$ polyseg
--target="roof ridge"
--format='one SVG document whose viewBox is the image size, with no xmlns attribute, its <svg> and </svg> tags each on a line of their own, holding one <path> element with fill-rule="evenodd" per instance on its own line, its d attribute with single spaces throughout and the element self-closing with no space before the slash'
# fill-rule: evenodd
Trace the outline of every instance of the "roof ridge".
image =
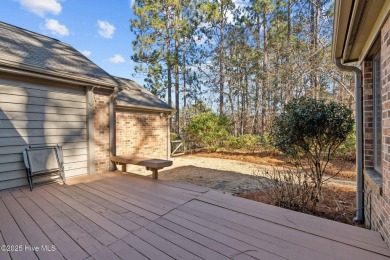
<svg viewBox="0 0 390 260">
<path fill-rule="evenodd" d="M 69 45 L 71 44 L 62 41 L 56 38 L 51 37 L 46 35 L 44 35 L 40 33 L 27 29 L 17 26 L 1 21 L 0 22 L 0 23 L 10 27 L 12 27 L 25 31 L 29 33 L 36 34 L 38 36 L 51 39 L 59 42 L 64 43 L 68 45 Z"/>
</svg>

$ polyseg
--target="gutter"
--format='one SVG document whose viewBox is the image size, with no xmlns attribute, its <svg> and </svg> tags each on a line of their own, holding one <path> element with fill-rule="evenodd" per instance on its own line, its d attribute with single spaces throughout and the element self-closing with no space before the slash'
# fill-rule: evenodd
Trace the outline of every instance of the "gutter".
<svg viewBox="0 0 390 260">
<path fill-rule="evenodd" d="M 355 76 L 355 89 L 356 111 L 356 138 L 357 142 L 356 146 L 357 152 L 356 157 L 357 179 L 357 208 L 356 215 L 354 221 L 358 223 L 364 223 L 364 194 L 363 171 L 364 165 L 363 158 L 363 154 L 364 150 L 363 145 L 363 117 L 362 94 L 363 90 L 362 83 L 362 71 L 358 68 L 354 66 L 347 66 L 341 63 L 340 58 L 336 58 L 334 62 L 337 67 L 342 71 L 350 72 L 354 72 Z"/>
<path fill-rule="evenodd" d="M 110 158 L 116 155 L 116 147 L 115 130 L 116 126 L 115 125 L 115 105 L 114 103 L 117 96 L 119 92 L 119 88 L 115 87 L 113 92 L 112 93 L 109 97 L 109 140 Z M 110 161 L 109 171 L 114 171 L 116 168 L 115 164 L 111 162 L 111 158 Z"/>
</svg>

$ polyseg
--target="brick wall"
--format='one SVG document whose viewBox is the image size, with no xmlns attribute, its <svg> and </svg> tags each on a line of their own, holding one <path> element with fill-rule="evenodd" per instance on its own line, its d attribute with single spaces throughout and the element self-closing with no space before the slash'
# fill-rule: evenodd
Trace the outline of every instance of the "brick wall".
<svg viewBox="0 0 390 260">
<path fill-rule="evenodd" d="M 363 75 L 364 107 L 364 147 L 365 151 L 364 158 L 365 170 L 364 181 L 366 226 L 374 230 L 379 231 L 390 247 L 390 18 L 388 18 L 381 31 L 381 69 L 382 91 L 382 175 L 376 174 L 373 170 L 370 174 L 373 164 L 373 127 L 372 129 L 373 115 L 372 68 L 372 63 L 368 60 L 362 64 Z"/>
<path fill-rule="evenodd" d="M 94 119 L 95 137 L 95 167 L 96 173 L 101 173 L 109 171 L 110 159 L 110 155 L 109 151 L 110 147 L 109 142 L 109 95 L 105 94 L 94 93 L 95 107 L 95 115 Z"/>
<path fill-rule="evenodd" d="M 160 117 L 160 114 L 143 114 L 126 111 L 116 111 L 116 148 L 117 155 L 128 154 L 164 159 L 167 158 L 167 123 L 165 117 Z"/>
</svg>

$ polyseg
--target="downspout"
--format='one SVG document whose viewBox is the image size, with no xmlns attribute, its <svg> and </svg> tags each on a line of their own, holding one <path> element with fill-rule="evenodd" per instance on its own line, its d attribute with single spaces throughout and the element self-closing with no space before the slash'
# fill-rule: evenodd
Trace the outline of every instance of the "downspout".
<svg viewBox="0 0 390 260">
<path fill-rule="evenodd" d="M 354 66 L 347 66 L 342 64 L 339 57 L 335 61 L 336 66 L 342 71 L 351 72 L 355 72 L 355 93 L 356 115 L 356 135 L 357 145 L 356 143 L 357 151 L 356 157 L 357 179 L 357 207 L 356 216 L 354 219 L 355 222 L 360 223 L 364 223 L 364 194 L 363 171 L 364 164 L 363 159 L 363 154 L 364 150 L 363 145 L 363 117 L 362 94 L 363 90 L 362 83 L 362 71 L 358 68 Z"/>
<path fill-rule="evenodd" d="M 115 120 L 115 99 L 117 96 L 119 92 L 119 88 L 115 87 L 113 92 L 112 93 L 109 97 L 109 142 L 110 158 L 116 155 L 116 151 L 115 132 L 115 127 L 116 129 Z M 111 162 L 111 159 L 110 162 L 109 170 L 112 171 L 116 170 L 115 165 L 115 164 Z"/>
</svg>

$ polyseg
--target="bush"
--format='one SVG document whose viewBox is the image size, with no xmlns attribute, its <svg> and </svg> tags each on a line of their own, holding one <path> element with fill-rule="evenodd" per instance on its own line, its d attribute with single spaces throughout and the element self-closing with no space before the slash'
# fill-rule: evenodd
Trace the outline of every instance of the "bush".
<svg viewBox="0 0 390 260">
<path fill-rule="evenodd" d="M 272 137 L 274 145 L 299 165 L 311 179 L 315 186 L 317 193 L 314 200 L 319 199 L 321 192 L 325 170 L 329 162 L 335 155 L 337 150 L 345 141 L 352 130 L 354 121 L 351 116 L 353 112 L 345 107 L 334 102 L 327 103 L 323 100 L 317 100 L 309 98 L 302 98 L 294 100 L 285 107 L 285 112 L 276 117 L 273 127 Z"/>
<path fill-rule="evenodd" d="M 228 129 L 230 122 L 227 117 L 223 116 L 219 116 L 211 112 L 206 112 L 194 116 L 186 127 L 187 141 L 197 143 L 202 145 L 209 149 L 213 150 L 217 149 L 228 136 Z"/>
<path fill-rule="evenodd" d="M 256 173 L 254 173 L 254 179 L 258 181 L 261 184 L 263 193 L 269 197 L 272 202 L 277 206 L 302 212 L 310 212 L 315 208 L 316 202 L 312 199 L 315 197 L 316 191 L 309 176 L 303 172 L 299 171 L 299 169 L 278 168 L 268 169 L 263 168 Z"/>
<path fill-rule="evenodd" d="M 355 126 L 349 135 L 348 133 L 348 135 L 345 141 L 340 146 L 337 150 L 337 156 L 341 157 L 339 158 L 344 158 L 352 161 L 356 160 L 356 131 Z"/>
<path fill-rule="evenodd" d="M 260 140 L 260 136 L 255 135 L 251 134 L 246 134 L 238 137 L 230 136 L 227 139 L 224 143 L 223 142 L 225 148 L 230 149 L 241 149 L 252 150 L 259 144 Z"/>
<path fill-rule="evenodd" d="M 172 141 L 177 140 L 181 140 L 180 134 L 179 136 L 177 133 L 171 132 L 170 135 L 170 140 Z"/>
</svg>

